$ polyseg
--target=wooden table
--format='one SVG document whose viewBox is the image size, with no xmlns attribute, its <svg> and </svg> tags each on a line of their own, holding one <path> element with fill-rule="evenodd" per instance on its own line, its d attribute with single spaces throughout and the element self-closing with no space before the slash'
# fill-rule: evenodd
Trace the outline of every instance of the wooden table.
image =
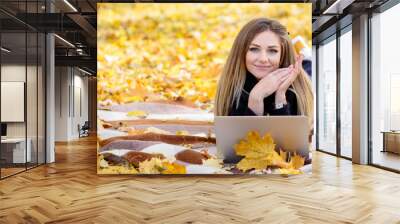
<svg viewBox="0 0 400 224">
<path fill-rule="evenodd" d="M 383 148 L 382 152 L 390 152 L 398 154 L 400 154 L 400 131 L 384 131 L 380 132 L 383 134 Z"/>
<path fill-rule="evenodd" d="M 25 138 L 7 138 L 5 139 L 1 139 L 2 151 L 2 157 L 9 163 L 21 163 L 30 162 L 31 160 L 31 145 L 32 143 L 30 138 L 26 138 L 28 143 L 25 152 Z"/>
</svg>

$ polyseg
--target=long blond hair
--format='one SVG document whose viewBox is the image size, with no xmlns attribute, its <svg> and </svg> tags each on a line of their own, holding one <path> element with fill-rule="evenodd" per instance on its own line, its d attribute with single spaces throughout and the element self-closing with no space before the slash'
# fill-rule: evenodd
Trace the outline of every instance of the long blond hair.
<svg viewBox="0 0 400 224">
<path fill-rule="evenodd" d="M 258 34 L 265 31 L 271 31 L 280 37 L 282 51 L 279 68 L 283 68 L 295 63 L 295 52 L 291 42 L 286 28 L 277 21 L 265 18 L 259 18 L 251 21 L 244 26 L 236 37 L 218 83 L 217 91 L 215 101 L 214 114 L 218 116 L 226 116 L 233 106 L 238 107 L 240 97 L 243 89 L 247 71 L 245 63 L 245 57 L 251 42 L 255 37 Z M 298 114 L 308 116 L 311 127 L 312 127 L 313 121 L 313 95 L 311 82 L 306 72 L 300 68 L 300 72 L 292 84 L 293 89 L 291 89 L 296 95 L 298 106 Z M 236 101 L 236 105 L 232 104 Z"/>
</svg>

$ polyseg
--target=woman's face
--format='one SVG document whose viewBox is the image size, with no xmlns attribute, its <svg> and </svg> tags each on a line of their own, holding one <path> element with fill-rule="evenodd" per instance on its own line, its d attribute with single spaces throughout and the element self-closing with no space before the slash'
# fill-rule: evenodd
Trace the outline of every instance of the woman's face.
<svg viewBox="0 0 400 224">
<path fill-rule="evenodd" d="M 279 36 L 274 33 L 270 31 L 264 31 L 264 32 L 257 34 L 254 39 L 250 42 L 249 48 L 246 54 L 245 61 L 247 70 L 252 74 L 258 79 L 262 79 L 272 72 L 279 68 L 279 64 L 281 56 L 281 42 Z"/>
</svg>

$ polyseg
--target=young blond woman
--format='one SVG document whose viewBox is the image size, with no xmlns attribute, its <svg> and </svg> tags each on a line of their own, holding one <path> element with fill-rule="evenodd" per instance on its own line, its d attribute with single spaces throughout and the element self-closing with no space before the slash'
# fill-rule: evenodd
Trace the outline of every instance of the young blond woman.
<svg viewBox="0 0 400 224">
<path fill-rule="evenodd" d="M 296 56 L 286 28 L 277 21 L 265 18 L 259 18 L 251 21 L 244 26 L 239 33 L 234 42 L 221 76 L 218 85 L 215 103 L 215 115 L 220 116 L 265 115 L 306 115 L 309 119 L 311 131 L 313 120 L 313 97 L 311 81 L 302 67 L 302 55 Z"/>
</svg>

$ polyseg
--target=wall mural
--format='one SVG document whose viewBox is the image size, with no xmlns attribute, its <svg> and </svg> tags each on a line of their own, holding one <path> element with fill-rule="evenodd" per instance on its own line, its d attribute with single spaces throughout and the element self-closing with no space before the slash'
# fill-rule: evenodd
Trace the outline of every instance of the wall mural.
<svg viewBox="0 0 400 224">
<path fill-rule="evenodd" d="M 98 143 L 97 174 L 276 174 L 291 175 L 311 172 L 311 154 L 309 150 L 309 138 L 312 133 L 312 93 L 309 89 L 311 33 L 311 3 L 288 4 L 254 3 L 249 4 L 227 3 L 162 3 L 98 3 L 98 91 Z M 260 104 L 251 105 L 256 96 L 262 96 Z M 257 116 L 253 115 L 304 115 L 300 116 Z M 227 115 L 248 115 L 240 117 Z"/>
</svg>

